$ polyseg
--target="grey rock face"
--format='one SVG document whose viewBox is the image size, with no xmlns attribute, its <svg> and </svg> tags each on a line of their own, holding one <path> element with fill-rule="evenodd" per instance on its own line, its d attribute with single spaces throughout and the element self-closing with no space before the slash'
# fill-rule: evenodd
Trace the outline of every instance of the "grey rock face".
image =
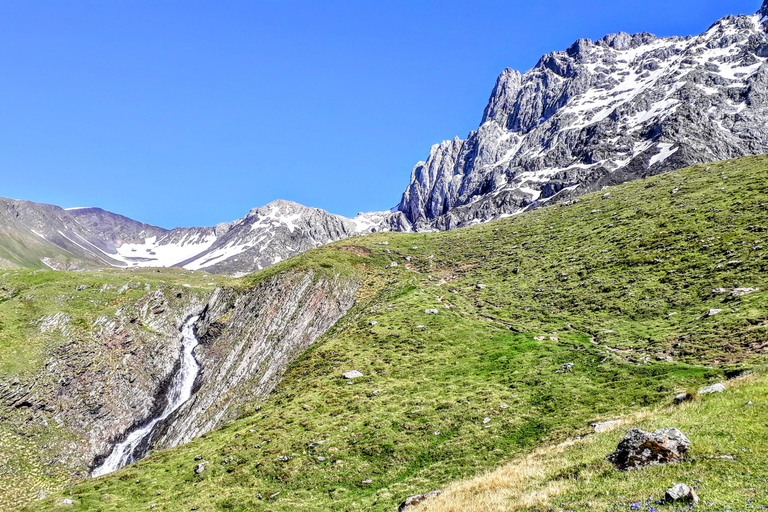
<svg viewBox="0 0 768 512">
<path fill-rule="evenodd" d="M 662 428 L 651 433 L 634 428 L 629 430 L 614 452 L 607 456 L 607 460 L 622 470 L 630 470 L 651 465 L 657 465 L 679 461 L 684 453 L 688 450 L 691 444 L 687 437 L 682 432 L 675 428 Z"/>
<path fill-rule="evenodd" d="M 557 201 L 567 201 L 585 192 L 698 163 L 768 152 L 768 41 L 761 16 L 768 16 L 766 4 L 757 15 L 724 17 L 700 36 L 661 38 L 648 34 L 612 34 L 595 42 L 582 38 L 565 51 L 545 55 L 534 68 L 523 74 L 507 68 L 498 78 L 478 129 L 470 133 L 466 140 L 455 139 L 433 146 L 428 159 L 416 165 L 398 207 L 417 230 L 451 229 L 509 215 Z"/>
<path fill-rule="evenodd" d="M 761 16 L 761 20 L 765 25 L 767 18 L 768 20 L 768 1 L 765 1 L 762 6 L 759 12 L 757 13 Z"/>
<path fill-rule="evenodd" d="M 75 219 L 78 224 L 86 228 L 107 242 L 113 245 L 118 246 L 124 243 L 142 243 L 147 237 L 161 237 L 166 234 L 168 230 L 133 220 L 127 217 L 109 212 L 99 208 L 77 208 L 64 210 Z"/>
<path fill-rule="evenodd" d="M 85 477 L 101 458 L 109 453 L 113 444 L 123 439 L 125 434 L 162 410 L 167 402 L 166 389 L 178 365 L 182 338 L 179 329 L 186 318 L 204 307 L 205 299 L 198 294 L 181 289 L 169 288 L 149 293 L 136 302 L 124 305 L 111 317 L 101 316 L 83 332 L 83 326 L 72 325 L 70 316 L 62 313 L 45 316 L 34 322 L 40 334 L 50 341 L 51 347 L 46 356 L 45 367 L 36 374 L 10 381 L 0 376 L 0 405 L 6 414 L 25 409 L 29 414 L 8 421 L 30 431 L 39 432 L 40 426 L 57 425 L 65 435 L 43 438 L 45 446 L 40 449 L 40 458 L 52 467 L 60 466 L 75 479 Z"/>
</svg>

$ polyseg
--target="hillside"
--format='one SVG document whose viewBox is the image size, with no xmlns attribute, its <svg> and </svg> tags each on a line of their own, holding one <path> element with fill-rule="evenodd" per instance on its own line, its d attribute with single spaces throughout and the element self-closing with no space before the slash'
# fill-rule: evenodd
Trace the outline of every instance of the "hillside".
<svg viewBox="0 0 768 512">
<path fill-rule="evenodd" d="M 764 257 L 768 234 L 768 187 L 765 183 L 768 157 L 760 156 L 693 167 L 586 195 L 568 205 L 557 205 L 471 228 L 433 234 L 380 233 L 339 242 L 306 253 L 239 280 L 231 289 L 251 293 L 303 275 L 330 288 L 356 282 L 355 305 L 322 337 L 287 368 L 272 392 L 238 407 L 238 419 L 183 446 L 156 453 L 113 474 L 81 483 L 26 508 L 46 511 L 58 504 L 71 510 L 394 510 L 406 496 L 429 491 L 522 457 L 535 448 L 589 433 L 591 422 L 630 415 L 670 403 L 673 394 L 727 378 L 765 364 L 768 345 L 768 260 Z M 230 309 L 223 308 L 197 327 L 202 339 L 222 340 L 239 328 Z M 617 504 L 647 499 L 645 487 L 627 488 Z M 741 487 L 723 488 L 716 503 L 736 503 Z M 755 481 L 768 477 L 765 465 L 751 465 Z M 324 304 L 328 293 L 303 302 L 311 309 Z M 583 503 L 585 487 L 571 489 L 573 503 Z M 346 381 L 341 375 L 358 369 L 364 377 Z M 615 470 L 600 467 L 606 478 L 620 479 Z M 5 499 L 18 490 L 4 485 Z"/>
</svg>

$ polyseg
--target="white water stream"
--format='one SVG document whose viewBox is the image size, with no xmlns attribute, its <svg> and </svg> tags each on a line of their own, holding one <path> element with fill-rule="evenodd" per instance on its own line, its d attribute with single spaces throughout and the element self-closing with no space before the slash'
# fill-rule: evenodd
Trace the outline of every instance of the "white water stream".
<svg viewBox="0 0 768 512">
<path fill-rule="evenodd" d="M 167 405 L 160 415 L 152 419 L 131 433 L 121 442 L 115 445 L 111 453 L 100 466 L 93 470 L 91 477 L 96 477 L 113 472 L 124 466 L 142 458 L 146 453 L 135 453 L 137 449 L 141 447 L 152 433 L 155 426 L 170 415 L 191 397 L 193 385 L 200 368 L 193 354 L 194 350 L 199 343 L 194 332 L 194 324 L 197 320 L 198 316 L 193 316 L 186 321 L 182 329 L 183 336 L 180 367 L 172 380 Z"/>
</svg>

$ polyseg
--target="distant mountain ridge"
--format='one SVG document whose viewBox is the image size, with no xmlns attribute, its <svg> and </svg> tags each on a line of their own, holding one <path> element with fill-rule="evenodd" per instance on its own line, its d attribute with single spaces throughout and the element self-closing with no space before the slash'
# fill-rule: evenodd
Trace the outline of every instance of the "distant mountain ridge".
<svg viewBox="0 0 768 512">
<path fill-rule="evenodd" d="M 280 199 L 262 207 L 253 209 L 244 218 L 212 227 L 177 228 L 170 230 L 147 224 L 98 208 L 78 208 L 64 209 L 57 206 L 18 200 L 0 198 L 0 267 L 26 267 L 45 266 L 60 270 L 76 270 L 106 265 L 126 268 L 179 266 L 192 270 L 205 270 L 215 273 L 239 276 L 255 271 L 299 253 L 339 239 L 375 231 L 388 230 L 409 231 L 409 226 L 401 213 L 381 212 L 362 214 L 350 219 Z"/>
</svg>

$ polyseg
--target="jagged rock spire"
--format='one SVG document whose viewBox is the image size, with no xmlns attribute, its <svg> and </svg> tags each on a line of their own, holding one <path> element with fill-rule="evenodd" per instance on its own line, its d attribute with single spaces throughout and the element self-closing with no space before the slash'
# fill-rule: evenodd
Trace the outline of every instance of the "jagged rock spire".
<svg viewBox="0 0 768 512">
<path fill-rule="evenodd" d="M 765 0 L 761 8 L 758 12 L 763 18 L 768 18 L 768 0 Z"/>
</svg>

